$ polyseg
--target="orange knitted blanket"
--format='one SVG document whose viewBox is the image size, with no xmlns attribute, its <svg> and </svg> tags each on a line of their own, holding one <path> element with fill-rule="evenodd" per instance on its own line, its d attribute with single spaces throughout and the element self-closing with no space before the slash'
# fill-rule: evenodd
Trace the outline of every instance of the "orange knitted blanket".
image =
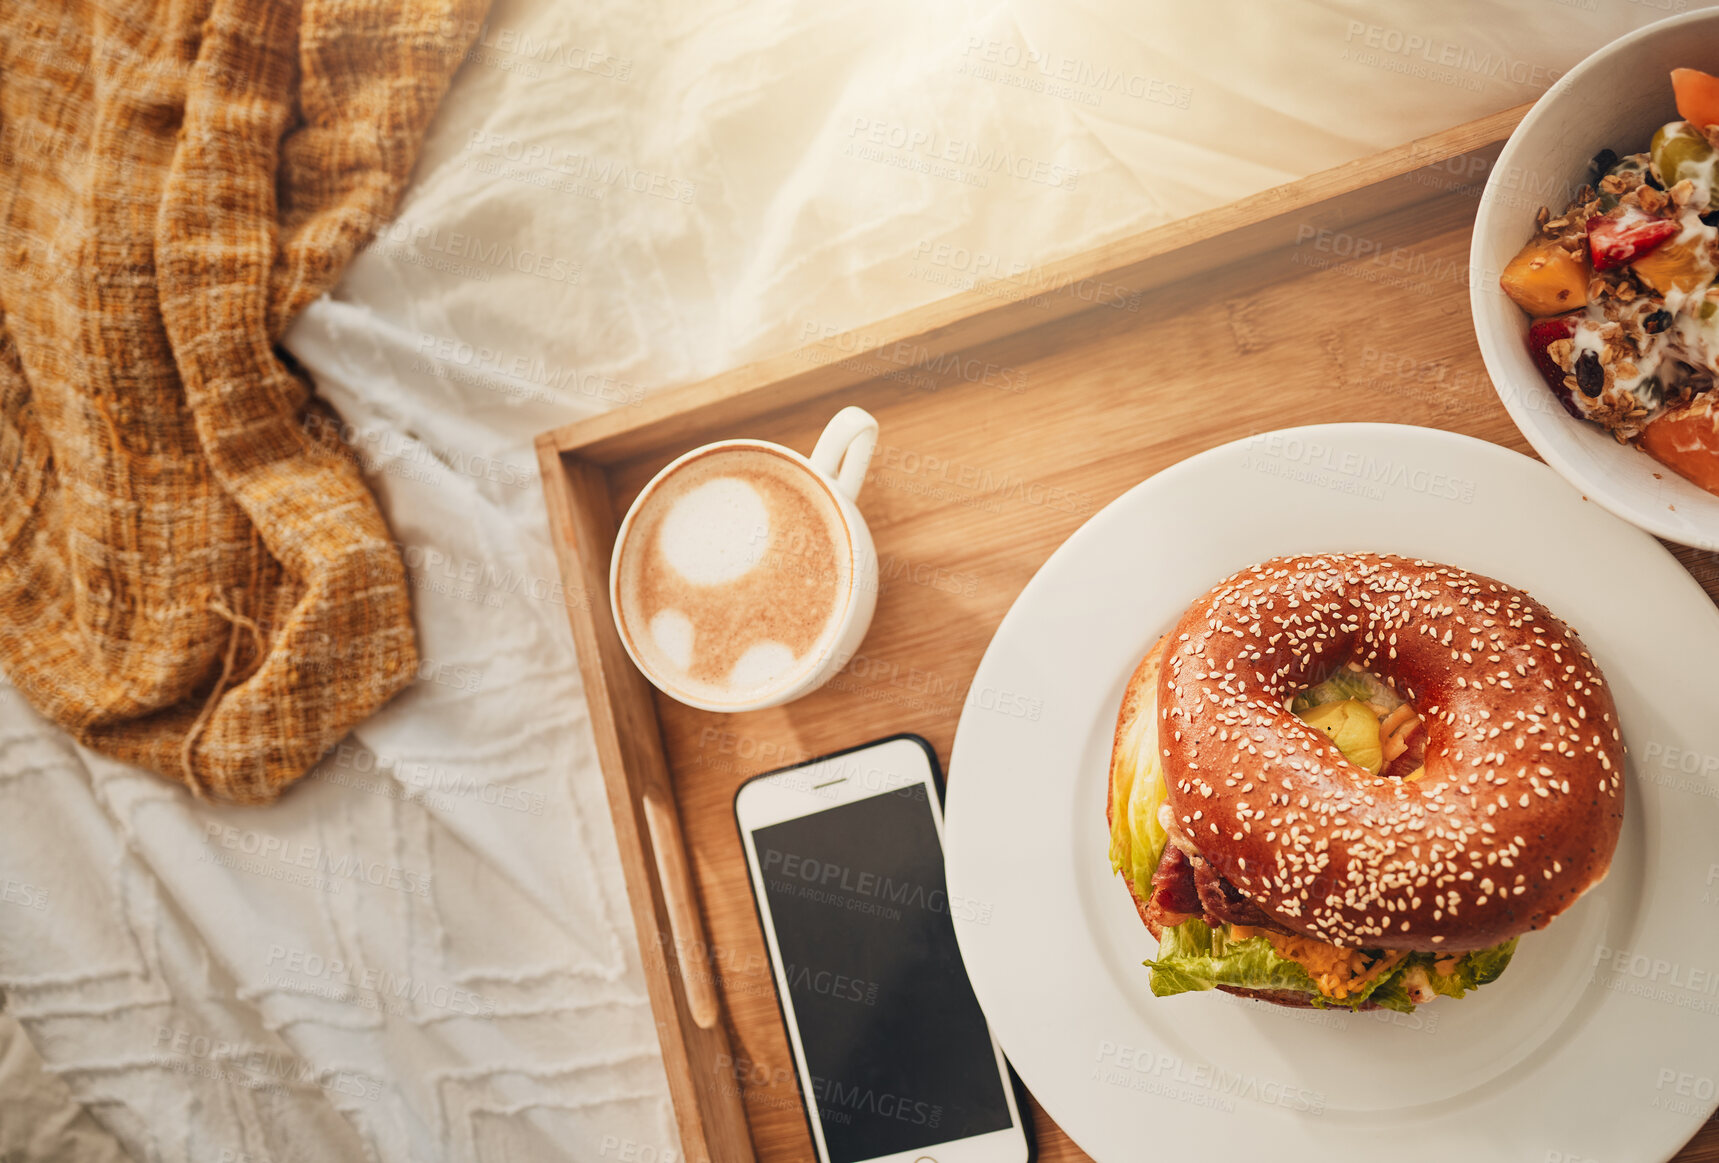
<svg viewBox="0 0 1719 1163">
<path fill-rule="evenodd" d="M 298 310 L 332 287 L 350 256 L 392 212 L 430 118 L 477 29 L 487 0 L 103 0 L 6 0 L 0 7 L 0 670 L 31 703 L 92 748 L 183 782 L 196 794 L 249 803 L 273 800 L 353 726 L 413 679 L 417 665 L 404 567 L 353 459 L 325 436 L 340 426 L 308 422 L 313 386 L 276 343 Z"/>
</svg>

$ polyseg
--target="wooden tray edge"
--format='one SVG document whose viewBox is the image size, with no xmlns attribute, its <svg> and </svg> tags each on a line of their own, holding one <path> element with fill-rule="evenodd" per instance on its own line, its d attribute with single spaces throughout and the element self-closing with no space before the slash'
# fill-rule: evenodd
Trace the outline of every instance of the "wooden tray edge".
<svg viewBox="0 0 1719 1163">
<path fill-rule="evenodd" d="M 607 587 L 608 563 L 616 530 L 606 481 L 600 468 L 559 452 L 549 440 L 539 438 L 537 448 L 552 538 L 569 601 L 567 607 L 651 1004 L 685 1156 L 692 1163 L 755 1160 L 748 1123 L 722 1012 L 707 954 L 708 944 L 690 871 L 650 687 L 628 659 L 611 616 Z"/>
</svg>

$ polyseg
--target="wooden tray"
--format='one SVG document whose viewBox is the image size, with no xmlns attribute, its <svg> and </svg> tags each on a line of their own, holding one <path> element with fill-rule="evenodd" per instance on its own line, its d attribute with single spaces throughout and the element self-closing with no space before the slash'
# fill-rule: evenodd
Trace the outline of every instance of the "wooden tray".
<svg viewBox="0 0 1719 1163">
<path fill-rule="evenodd" d="M 649 988 L 687 1159 L 797 1161 L 814 1158 L 730 805 L 737 786 L 752 774 L 898 731 L 919 732 L 947 759 L 967 685 L 998 622 L 1035 570 L 1083 520 L 1136 482 L 1194 453 L 1244 435 L 1316 421 L 1396 421 L 1447 428 L 1529 452 L 1492 390 L 1475 343 L 1467 300 L 1468 246 L 1480 185 L 1524 106 L 1440 134 L 848 333 L 806 325 L 811 345 L 540 436 L 537 444 L 551 523 Z M 614 530 L 636 492 L 671 457 L 714 438 L 754 435 L 808 451 L 822 425 L 843 404 L 859 404 L 879 418 L 882 436 L 861 501 L 880 554 L 882 581 L 874 623 L 855 660 L 825 688 L 784 708 L 731 716 L 694 711 L 655 693 L 629 662 L 611 621 L 605 586 Z M 1086 1158 L 1034 1103 L 1039 1159 L 1049 1162 Z M 1712 594 L 1719 594 L 1719 556 L 1675 550 Z M 1719 1162 L 1719 1125 L 1710 1122 L 1678 1160 Z"/>
</svg>

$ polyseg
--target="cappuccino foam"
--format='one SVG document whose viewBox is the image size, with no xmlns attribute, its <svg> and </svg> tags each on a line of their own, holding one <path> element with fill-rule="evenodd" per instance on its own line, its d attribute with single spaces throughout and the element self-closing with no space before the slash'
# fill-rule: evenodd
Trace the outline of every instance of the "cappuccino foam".
<svg viewBox="0 0 1719 1163">
<path fill-rule="evenodd" d="M 636 656 L 664 684 L 708 703 L 745 702 L 790 684 L 819 663 L 834 638 L 849 599 L 853 562 L 849 535 L 837 504 L 805 467 L 769 449 L 724 447 L 690 460 L 654 487 L 633 517 L 618 565 L 617 599 L 622 627 Z"/>
</svg>

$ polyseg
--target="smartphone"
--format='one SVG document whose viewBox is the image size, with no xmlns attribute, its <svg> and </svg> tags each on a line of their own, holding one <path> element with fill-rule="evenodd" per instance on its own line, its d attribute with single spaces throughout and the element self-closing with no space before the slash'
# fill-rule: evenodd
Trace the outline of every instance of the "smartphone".
<svg viewBox="0 0 1719 1163">
<path fill-rule="evenodd" d="M 972 905 L 949 899 L 945 880 L 936 753 L 918 736 L 901 735 L 753 778 L 739 788 L 734 806 L 809 1125 L 821 1163 L 1026 1163 L 1032 1151 L 1005 1060 L 989 1029 L 963 968 L 952 920 Z"/>
</svg>

